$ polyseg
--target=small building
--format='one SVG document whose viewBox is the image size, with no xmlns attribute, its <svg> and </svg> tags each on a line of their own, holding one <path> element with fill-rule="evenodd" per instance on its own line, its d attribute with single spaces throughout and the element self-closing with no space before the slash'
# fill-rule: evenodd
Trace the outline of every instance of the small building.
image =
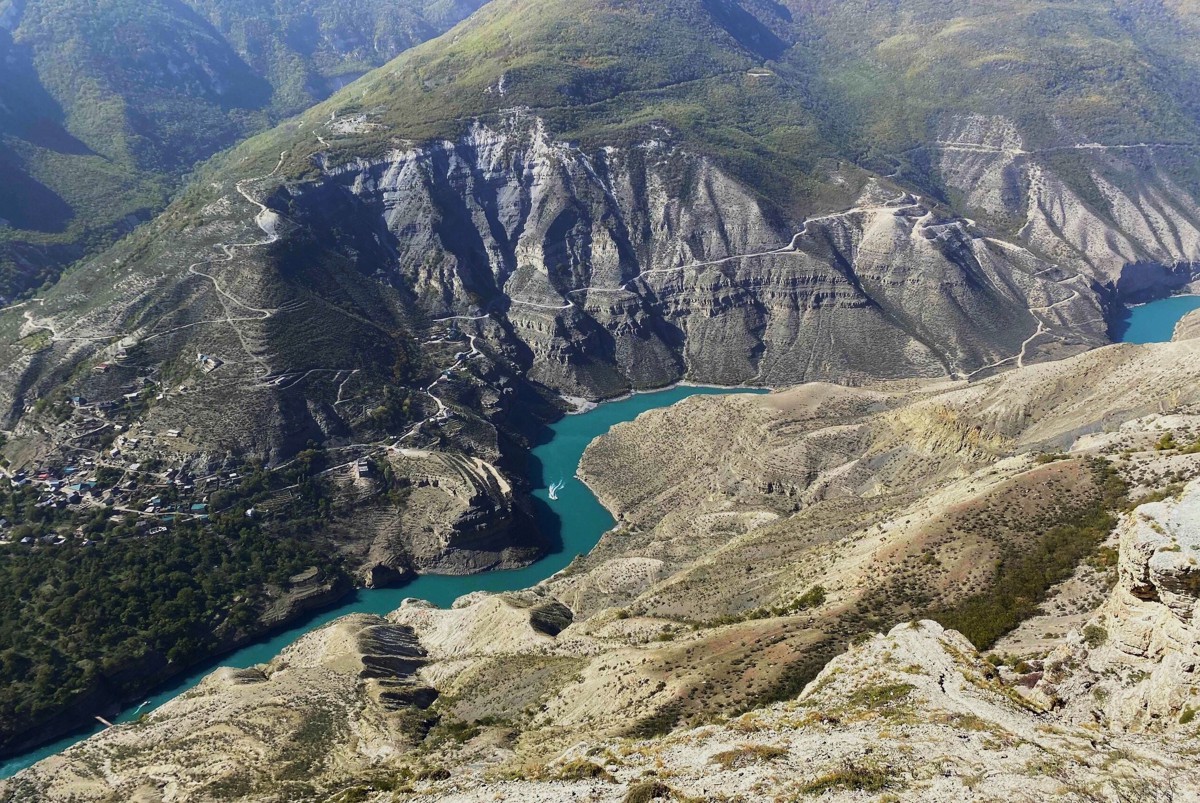
<svg viewBox="0 0 1200 803">
<path fill-rule="evenodd" d="M 202 370 L 206 373 L 210 373 L 223 365 L 223 361 L 218 358 L 211 355 L 197 354 L 197 360 Z"/>
<path fill-rule="evenodd" d="M 367 478 L 373 475 L 373 469 L 370 462 L 367 458 L 360 458 L 356 463 L 356 473 L 359 478 Z"/>
<path fill-rule="evenodd" d="M 193 514 L 202 514 L 206 513 L 208 509 L 208 505 L 205 503 L 196 503 L 191 505 L 190 510 Z"/>
</svg>

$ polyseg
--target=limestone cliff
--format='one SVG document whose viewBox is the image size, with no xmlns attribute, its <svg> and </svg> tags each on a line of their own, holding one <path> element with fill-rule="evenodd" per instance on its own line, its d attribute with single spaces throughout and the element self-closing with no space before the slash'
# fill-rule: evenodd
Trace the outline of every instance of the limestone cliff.
<svg viewBox="0 0 1200 803">
<path fill-rule="evenodd" d="M 1119 531 L 1119 578 L 1110 598 L 1086 625 L 1069 635 L 1067 641 L 1046 658 L 1041 678 L 1033 690 L 1033 697 L 1049 707 L 1061 709 L 1061 715 L 1079 723 L 1098 721 L 1115 730 L 1191 736 L 1196 729 L 1190 725 L 1200 702 L 1200 683 L 1195 676 L 1200 659 L 1200 557 L 1200 483 L 1192 483 L 1175 499 L 1140 506 L 1126 518 Z"/>
</svg>

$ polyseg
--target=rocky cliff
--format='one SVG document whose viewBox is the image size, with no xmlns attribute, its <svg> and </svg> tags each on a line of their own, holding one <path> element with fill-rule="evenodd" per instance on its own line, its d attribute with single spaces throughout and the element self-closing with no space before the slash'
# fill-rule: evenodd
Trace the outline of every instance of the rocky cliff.
<svg viewBox="0 0 1200 803">
<path fill-rule="evenodd" d="M 335 188 L 349 195 L 378 232 L 388 235 L 395 267 L 432 316 L 499 316 L 527 353 L 532 378 L 572 393 L 595 396 L 687 379 L 725 384 L 783 384 L 815 379 L 968 374 L 990 366 L 1079 350 L 1104 340 L 1101 301 L 1089 284 L 1059 274 L 1031 253 L 983 237 L 964 220 L 939 216 L 930 204 L 887 183 L 867 182 L 851 209 L 788 224 L 711 160 L 659 141 L 589 152 L 552 139 L 544 121 L 527 112 L 513 112 L 499 128 L 476 123 L 461 140 L 392 154 L 383 160 L 332 165 L 320 188 L 297 187 L 292 195 L 302 204 L 334 206 L 326 194 Z"/>
<path fill-rule="evenodd" d="M 1082 723 L 1100 721 L 1114 730 L 1161 734 L 1166 738 L 1194 738 L 1195 728 L 1190 726 L 1200 702 L 1196 671 L 1200 655 L 1200 624 L 1196 616 L 1200 599 L 1196 551 L 1200 551 L 1200 484 L 1192 483 L 1178 497 L 1138 507 L 1123 523 L 1119 533 L 1119 578 L 1110 598 L 1083 627 L 1076 631 L 1045 660 L 1040 679 L 1033 690 L 1033 698 L 1072 721 Z"/>
</svg>

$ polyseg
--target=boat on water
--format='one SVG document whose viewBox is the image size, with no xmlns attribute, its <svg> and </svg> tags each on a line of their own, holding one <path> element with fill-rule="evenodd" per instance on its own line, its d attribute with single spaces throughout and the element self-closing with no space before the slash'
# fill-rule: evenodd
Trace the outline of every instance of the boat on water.
<svg viewBox="0 0 1200 803">
<path fill-rule="evenodd" d="M 563 480 L 559 480 L 550 485 L 548 491 L 548 496 L 550 500 L 557 500 L 558 496 L 557 495 L 560 490 L 565 487 L 565 483 Z"/>
</svg>

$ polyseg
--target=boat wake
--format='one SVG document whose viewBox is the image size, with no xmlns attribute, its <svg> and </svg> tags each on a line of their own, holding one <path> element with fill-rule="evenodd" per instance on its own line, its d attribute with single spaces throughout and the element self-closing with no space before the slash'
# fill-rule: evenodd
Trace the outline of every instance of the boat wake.
<svg viewBox="0 0 1200 803">
<path fill-rule="evenodd" d="M 565 482 L 561 479 L 551 484 L 548 491 L 549 500 L 557 500 L 557 493 L 565 487 Z"/>
</svg>

